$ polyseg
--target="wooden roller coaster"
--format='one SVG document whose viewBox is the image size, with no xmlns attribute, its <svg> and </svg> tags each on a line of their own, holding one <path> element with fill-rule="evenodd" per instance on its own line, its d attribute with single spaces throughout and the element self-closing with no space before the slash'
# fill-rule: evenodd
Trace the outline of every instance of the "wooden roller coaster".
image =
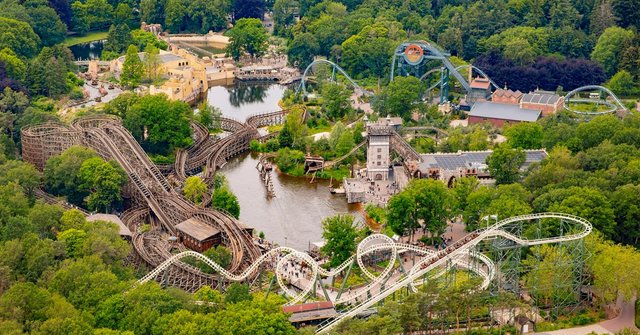
<svg viewBox="0 0 640 335">
<path fill-rule="evenodd" d="M 233 256 L 229 271 L 238 272 L 248 268 L 261 254 L 248 228 L 225 212 L 199 207 L 182 197 L 174 188 L 165 174 L 171 172 L 173 178 L 182 181 L 190 174 L 202 170 L 203 180 L 212 183 L 216 170 L 231 157 L 248 149 L 251 140 L 259 137 L 257 127 L 282 122 L 287 111 L 252 116 L 247 124 L 227 118 L 220 119 L 222 129 L 229 134 L 220 139 L 210 136 L 207 128 L 194 122 L 191 126 L 194 134 L 193 145 L 178 151 L 174 168 L 160 168 L 152 163 L 142 148 L 135 139 L 122 125 L 119 118 L 104 115 L 87 117 L 76 120 L 69 126 L 51 123 L 22 129 L 23 159 L 42 170 L 48 159 L 75 145 L 90 147 L 105 159 L 112 159 L 121 165 L 130 179 L 123 192 L 129 206 L 121 218 L 133 233 L 132 240 L 136 259 L 146 266 L 156 267 L 177 252 L 188 250 L 185 246 L 176 241 L 176 225 L 188 219 L 193 218 L 220 231 L 222 244 L 229 248 Z M 167 285 L 176 286 L 188 291 L 194 291 L 204 285 L 212 286 L 223 284 L 224 280 L 217 276 L 204 273 L 192 266 L 180 261 L 166 271 L 158 280 Z"/>
</svg>

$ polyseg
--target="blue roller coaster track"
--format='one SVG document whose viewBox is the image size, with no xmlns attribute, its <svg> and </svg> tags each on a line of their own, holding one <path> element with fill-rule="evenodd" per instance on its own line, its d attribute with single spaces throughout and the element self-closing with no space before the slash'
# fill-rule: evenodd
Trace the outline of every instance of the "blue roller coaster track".
<svg viewBox="0 0 640 335">
<path fill-rule="evenodd" d="M 365 95 L 372 96 L 374 93 L 363 88 L 354 81 L 339 65 L 334 62 L 328 60 L 322 59 L 317 59 L 307 66 L 301 78 L 301 80 L 296 92 L 298 93 L 301 92 L 305 95 L 307 95 L 306 82 L 309 77 L 309 73 L 313 70 L 314 66 L 320 64 L 326 64 L 331 65 L 333 70 L 332 77 L 335 81 L 335 76 L 336 70 L 345 77 L 349 83 L 353 86 L 355 91 L 360 92 Z"/>
</svg>

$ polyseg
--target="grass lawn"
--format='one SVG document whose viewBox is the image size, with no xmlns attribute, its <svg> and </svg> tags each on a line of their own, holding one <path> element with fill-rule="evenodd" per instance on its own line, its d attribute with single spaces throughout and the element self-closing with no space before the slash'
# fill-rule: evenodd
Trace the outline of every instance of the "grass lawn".
<svg viewBox="0 0 640 335">
<path fill-rule="evenodd" d="M 90 32 L 85 35 L 81 36 L 74 36 L 68 37 L 64 40 L 63 44 L 66 46 L 71 46 L 79 44 L 84 43 L 90 42 L 98 40 L 106 39 L 109 31 L 97 31 L 95 32 Z"/>
</svg>

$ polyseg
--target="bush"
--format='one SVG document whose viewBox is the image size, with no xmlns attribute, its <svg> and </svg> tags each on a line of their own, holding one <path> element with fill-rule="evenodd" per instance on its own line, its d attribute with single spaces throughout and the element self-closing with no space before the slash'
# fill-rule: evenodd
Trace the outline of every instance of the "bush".
<svg viewBox="0 0 640 335">
<path fill-rule="evenodd" d="M 85 97 L 84 96 L 83 90 L 79 87 L 75 87 L 71 90 L 70 94 L 70 98 L 73 100 L 81 100 Z"/>
</svg>

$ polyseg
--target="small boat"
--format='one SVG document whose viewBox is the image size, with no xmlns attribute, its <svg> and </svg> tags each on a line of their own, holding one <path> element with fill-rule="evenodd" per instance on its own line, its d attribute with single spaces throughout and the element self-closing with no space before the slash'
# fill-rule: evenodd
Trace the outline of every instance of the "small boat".
<svg viewBox="0 0 640 335">
<path fill-rule="evenodd" d="M 333 194 L 345 194 L 346 192 L 344 188 L 343 187 L 340 187 L 336 188 L 330 188 L 330 192 Z"/>
</svg>

